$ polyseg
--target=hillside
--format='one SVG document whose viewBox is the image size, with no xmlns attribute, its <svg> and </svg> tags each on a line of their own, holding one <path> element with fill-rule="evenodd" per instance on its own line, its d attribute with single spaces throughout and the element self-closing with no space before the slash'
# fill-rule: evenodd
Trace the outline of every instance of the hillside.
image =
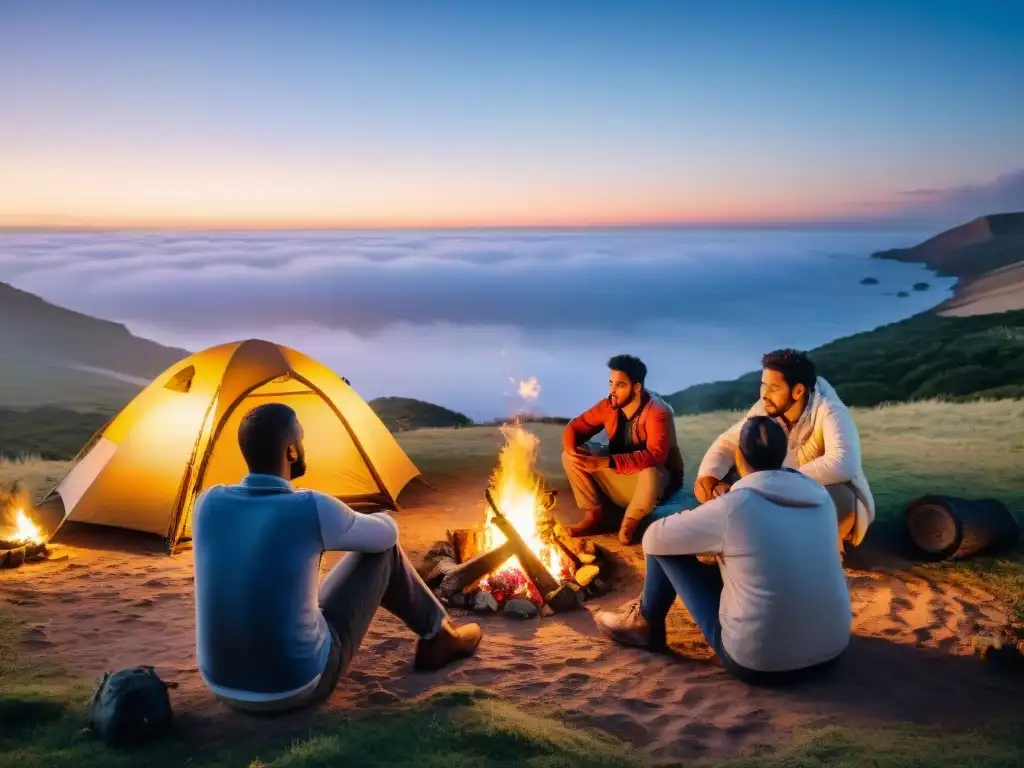
<svg viewBox="0 0 1024 768">
<path fill-rule="evenodd" d="M 94 433 L 108 421 L 111 415 L 103 411 L 77 411 L 55 406 L 42 407 L 22 410 L 0 408 L 0 458 L 14 459 L 24 456 L 37 456 L 46 460 L 66 460 L 74 457 L 82 448 Z"/>
<path fill-rule="evenodd" d="M 948 317 L 926 313 L 870 331 L 843 338 L 808 352 L 820 373 L 834 385 L 842 398 L 850 405 L 861 406 L 935 398 L 958 400 L 1012 398 L 1024 398 L 1024 310 L 1010 312 L 962 317 Z M 699 384 L 669 395 L 666 399 L 681 414 L 749 408 L 759 395 L 760 369 L 734 380 Z"/>
<path fill-rule="evenodd" d="M 877 258 L 924 264 L 940 274 L 959 278 L 953 297 L 936 309 L 940 313 L 960 316 L 1018 309 L 1024 309 L 1024 211 L 981 217 L 942 233 L 914 247 L 884 251 L 873 255 Z"/>
<path fill-rule="evenodd" d="M 0 366 L 0 406 L 18 408 L 53 405 L 82 410 L 97 409 L 109 411 L 120 407 L 161 371 L 189 354 L 186 350 L 172 348 L 132 335 L 125 326 L 53 305 L 39 297 L 0 282 L 0 348 L 3 362 Z"/>
<path fill-rule="evenodd" d="M 411 398 L 399 397 L 382 397 L 369 401 L 369 405 L 389 429 L 396 432 L 424 428 L 459 427 L 472 425 L 472 421 L 464 415 L 435 404 Z"/>
</svg>

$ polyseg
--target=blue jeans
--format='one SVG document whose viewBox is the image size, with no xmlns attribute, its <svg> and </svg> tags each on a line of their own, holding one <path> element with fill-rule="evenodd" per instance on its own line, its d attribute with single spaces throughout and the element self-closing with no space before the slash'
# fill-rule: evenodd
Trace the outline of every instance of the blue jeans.
<svg viewBox="0 0 1024 768">
<path fill-rule="evenodd" d="M 662 627 L 677 595 L 681 600 L 707 641 L 728 671 L 738 678 L 752 684 L 786 684 L 797 681 L 833 665 L 838 658 L 802 670 L 766 672 L 746 668 L 734 661 L 723 647 L 719 612 L 723 582 L 719 565 L 704 565 L 693 555 L 657 556 L 647 554 L 646 559 L 646 574 L 641 600 L 641 613 L 650 624 Z"/>
</svg>

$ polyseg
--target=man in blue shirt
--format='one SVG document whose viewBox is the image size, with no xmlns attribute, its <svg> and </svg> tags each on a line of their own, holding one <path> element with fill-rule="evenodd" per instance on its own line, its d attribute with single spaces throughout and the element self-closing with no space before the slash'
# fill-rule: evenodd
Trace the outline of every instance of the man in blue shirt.
<svg viewBox="0 0 1024 768">
<path fill-rule="evenodd" d="M 292 408 L 272 402 L 253 409 L 241 422 L 237 438 L 249 472 L 239 485 L 216 485 L 203 492 L 196 503 L 192 524 L 198 668 L 202 677 L 218 698 L 236 708 L 258 711 L 281 711 L 322 703 L 347 669 L 379 605 L 398 617 L 419 636 L 414 663 L 415 669 L 437 669 L 474 653 L 483 635 L 476 623 L 454 628 L 441 604 L 420 578 L 398 542 L 398 525 L 385 513 L 361 514 L 326 493 L 295 489 L 290 481 L 305 474 L 304 434 Z M 319 566 L 324 551 L 348 552 L 319 585 Z"/>
</svg>

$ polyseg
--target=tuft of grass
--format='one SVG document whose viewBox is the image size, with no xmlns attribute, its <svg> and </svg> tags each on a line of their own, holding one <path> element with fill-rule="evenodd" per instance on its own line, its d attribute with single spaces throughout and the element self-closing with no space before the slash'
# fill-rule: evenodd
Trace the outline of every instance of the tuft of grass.
<svg viewBox="0 0 1024 768">
<path fill-rule="evenodd" d="M 777 749 L 766 749 L 741 759 L 701 764 L 718 768 L 855 768 L 942 768 L 1014 768 L 1024 762 L 1024 727 L 1017 725 L 1003 725 L 982 730 L 955 732 L 929 727 L 902 725 L 888 725 L 883 727 L 856 729 L 838 726 L 808 731 L 797 736 L 792 743 Z"/>
</svg>

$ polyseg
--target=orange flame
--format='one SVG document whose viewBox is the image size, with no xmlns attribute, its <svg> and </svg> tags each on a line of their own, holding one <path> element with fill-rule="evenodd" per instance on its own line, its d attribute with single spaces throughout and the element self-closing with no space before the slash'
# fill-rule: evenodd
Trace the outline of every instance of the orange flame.
<svg viewBox="0 0 1024 768">
<path fill-rule="evenodd" d="M 498 457 L 498 464 L 491 478 L 492 495 L 499 510 L 509 521 L 554 578 L 561 579 L 571 575 L 571 564 L 562 550 L 543 535 L 541 523 L 544 510 L 541 480 L 534 470 L 539 442 L 536 436 L 515 423 L 503 425 L 501 429 L 506 441 Z M 489 551 L 503 544 L 507 538 L 493 522 L 494 514 L 488 505 L 484 533 L 484 550 Z M 525 574 L 517 557 L 512 557 L 496 571 L 496 575 L 518 570 L 526 583 Z M 486 587 L 488 579 L 481 581 L 481 586 Z"/>
<path fill-rule="evenodd" d="M 44 539 L 38 526 L 34 524 L 29 516 L 25 514 L 22 509 L 15 510 L 15 527 L 13 532 L 10 536 L 10 540 L 14 542 L 27 543 L 42 543 Z"/>
</svg>

